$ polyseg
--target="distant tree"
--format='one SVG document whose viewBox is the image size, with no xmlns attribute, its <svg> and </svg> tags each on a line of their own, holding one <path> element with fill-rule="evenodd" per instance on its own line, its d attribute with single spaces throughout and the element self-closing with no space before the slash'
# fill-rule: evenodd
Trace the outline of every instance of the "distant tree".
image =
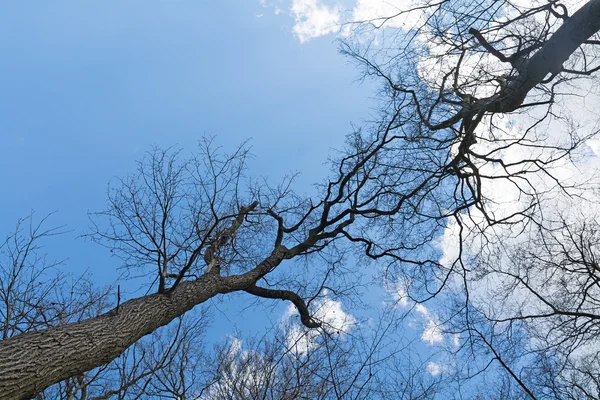
<svg viewBox="0 0 600 400">
<path fill-rule="evenodd" d="M 600 42 L 594 37 L 600 29 L 600 0 L 590 0 L 574 13 L 558 1 L 519 3 L 493 0 L 476 2 L 451 1 L 425 2 L 391 17 L 359 26 L 378 29 L 409 14 L 419 24 L 413 29 L 401 28 L 388 48 L 346 43 L 343 50 L 361 63 L 366 74 L 384 79 L 382 116 L 376 124 L 349 134 L 346 148 L 331 163 L 331 175 L 313 199 L 293 192 L 293 176 L 275 187 L 248 179 L 244 146 L 224 157 L 207 139 L 201 142 L 199 152 L 188 158 L 178 151 L 154 149 L 138 163 L 137 172 L 110 188 L 108 209 L 92 216 L 91 237 L 121 257 L 126 271 L 148 279 L 148 295 L 121 302 L 108 311 L 105 302 L 67 299 L 63 308 L 44 314 L 45 309 L 20 301 L 32 291 L 12 292 L 12 285 L 6 286 L 5 337 L 0 343 L 0 399 L 30 398 L 56 382 L 68 387 L 68 393 L 91 377 L 85 373 L 108 364 L 121 377 L 114 391 L 139 390 L 145 378 L 143 369 L 121 368 L 114 360 L 143 338 L 217 295 L 243 291 L 258 298 L 286 300 L 294 304 L 305 327 L 326 330 L 312 309 L 326 289 L 349 298 L 365 270 L 344 265 L 344 255 L 352 250 L 383 264 L 385 278 L 406 283 L 406 293 L 413 301 L 447 300 L 448 316 L 442 328 L 463 338 L 464 357 L 490 354 L 515 385 L 498 394 L 501 399 L 509 394 L 579 398 L 598 395 L 597 375 L 591 367 L 599 361 L 594 333 L 600 312 L 595 304 L 598 279 L 594 228 L 573 226 L 549 215 L 545 205 L 559 193 L 586 198 L 586 186 L 563 181 L 554 168 L 579 155 L 580 145 L 588 138 L 558 109 L 568 97 L 579 92 L 574 78 L 593 76 L 597 69 L 595 51 Z M 122 362 L 140 361 L 156 381 L 176 367 L 179 341 L 168 341 L 164 344 L 174 352 L 142 351 L 154 364 L 136 358 L 136 347 Z M 477 284 L 494 282 L 498 275 L 505 277 L 500 297 L 538 299 L 533 309 L 515 301 L 498 312 L 479 301 Z M 354 371 L 320 393 L 312 382 L 301 390 L 326 398 L 361 397 L 366 375 Z M 262 357 L 241 357 L 223 349 L 217 363 L 223 372 L 214 379 L 229 386 L 242 366 L 264 368 Z M 493 188 L 517 191 L 517 203 L 505 209 L 494 202 Z M 456 255 L 441 257 L 438 240 L 449 231 L 454 232 Z M 458 386 L 489 368 L 474 362 L 455 378 Z M 167 380 L 152 389 L 157 396 L 169 389 L 174 397 L 185 397 Z M 25 310 L 51 316 L 46 326 L 27 316 L 17 322 Z M 546 332 L 547 346 L 539 346 L 527 324 L 537 320 L 535 333 Z M 286 357 L 271 388 L 286 382 L 286 362 L 297 362 Z M 547 135 L 548 123 L 560 123 L 565 132 L 558 139 Z M 245 395 L 256 390 L 243 376 L 235 390 Z M 53 233 L 36 231 L 15 247 L 26 250 L 29 239 Z M 508 115 L 519 117 L 520 130 L 500 120 Z M 333 383 L 317 373 L 302 381 Z M 345 352 L 328 351 L 324 355 L 337 357 L 344 366 Z M 228 386 L 208 385 L 205 394 L 213 393 Z M 582 344 L 591 343 L 584 355 L 574 351 Z M 17 271 L 24 255 L 15 252 Z M 515 256 L 496 253 L 506 247 Z M 345 372 L 329 369 L 332 378 Z M 551 269 L 557 272 L 548 277 L 542 275 Z M 551 187 L 541 177 L 551 177 Z"/>
</svg>

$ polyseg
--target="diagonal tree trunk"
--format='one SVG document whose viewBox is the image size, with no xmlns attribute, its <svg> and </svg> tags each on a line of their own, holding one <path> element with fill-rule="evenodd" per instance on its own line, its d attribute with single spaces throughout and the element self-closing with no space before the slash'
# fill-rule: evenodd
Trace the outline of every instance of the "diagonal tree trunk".
<svg viewBox="0 0 600 400">
<path fill-rule="evenodd" d="M 253 269 L 243 274 L 223 277 L 215 273 L 205 274 L 193 281 L 183 281 L 172 291 L 153 294 L 129 300 L 103 315 L 80 322 L 55 327 L 42 331 L 22 334 L 0 342 L 0 400 L 28 399 L 53 384 L 105 364 L 118 357 L 128 348 L 144 336 L 151 333 L 200 304 L 217 295 L 249 289 L 263 276 L 271 271 L 285 259 L 293 257 L 301 251 L 300 247 L 289 249 L 279 245 L 273 252 Z M 299 298 L 294 302 L 303 320 L 310 321 L 306 304 Z M 276 295 L 270 298 L 282 298 Z M 262 290 L 270 293 L 269 289 Z"/>
<path fill-rule="evenodd" d="M 517 68 L 518 74 L 504 90 L 489 98 L 480 100 L 481 104 L 475 106 L 480 106 L 485 110 L 491 112 L 510 112 L 522 105 L 528 93 L 537 85 L 541 83 L 548 74 L 556 74 L 561 72 L 563 65 L 572 54 L 588 39 L 600 30 L 600 0 L 590 0 L 569 18 L 561 26 L 540 49 L 520 66 Z"/>
<path fill-rule="evenodd" d="M 231 291 L 226 278 L 215 276 L 204 276 L 194 282 L 182 282 L 172 293 L 154 294 L 130 300 L 122 304 L 108 313 L 85 321 L 52 328 L 43 331 L 22 334 L 0 342 L 0 399 L 21 399 L 30 398 L 48 386 L 71 376 L 77 375 L 113 360 L 134 343 L 144 336 L 167 324 L 199 304 L 218 294 Z"/>
</svg>

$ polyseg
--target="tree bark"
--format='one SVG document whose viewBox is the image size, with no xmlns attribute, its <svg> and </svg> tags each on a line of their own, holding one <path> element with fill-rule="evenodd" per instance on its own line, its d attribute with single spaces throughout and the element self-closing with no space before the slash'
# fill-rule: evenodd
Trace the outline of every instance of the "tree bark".
<svg viewBox="0 0 600 400">
<path fill-rule="evenodd" d="M 474 108 L 483 109 L 489 112 L 499 112 L 504 113 L 513 111 L 522 105 L 528 93 L 537 85 L 541 83 L 548 74 L 556 74 L 561 71 L 564 63 L 585 41 L 600 30 L 600 0 L 590 0 L 563 23 L 544 45 L 530 58 L 517 68 L 519 74 L 511 80 L 505 89 L 493 96 L 478 101 Z"/>
<path fill-rule="evenodd" d="M 149 295 L 130 300 L 100 316 L 79 322 L 51 328 L 43 331 L 22 334 L 9 339 L 0 341 L 0 400 L 28 399 L 53 384 L 103 365 L 118 357 L 128 348 L 144 336 L 169 323 L 194 307 L 219 294 L 223 294 L 247 289 L 286 259 L 292 258 L 299 250 L 279 246 L 253 269 L 241 275 L 223 276 L 212 273 L 203 275 L 193 281 L 183 281 L 172 291 Z"/>
<path fill-rule="evenodd" d="M 216 274 L 207 274 L 194 281 L 182 282 L 171 292 L 154 294 L 127 301 L 106 314 L 85 321 L 20 335 L 0 342 L 0 399 L 28 399 L 50 385 L 102 365 L 116 358 L 126 349 L 142 337 L 167 324 L 199 304 L 219 294 L 248 289 L 253 285 L 285 258 L 289 258 L 302 250 L 301 245 L 294 253 L 280 246 L 254 270 L 240 276 L 222 277 Z M 489 98 L 478 100 L 475 107 L 491 112 L 509 112 L 519 107 L 531 89 L 542 82 L 549 73 L 558 73 L 571 54 L 591 36 L 600 30 L 600 0 L 591 0 L 566 21 L 546 43 L 519 69 L 519 73 L 503 91 Z M 315 237 L 309 244 L 316 242 Z"/>
<path fill-rule="evenodd" d="M 118 311 L 114 309 L 107 313 L 85 321 L 52 328 L 43 331 L 22 334 L 0 342 L 0 399 L 26 399 L 35 395 L 50 385 L 107 363 L 119 356 L 126 349 L 142 337 L 167 324 L 199 304 L 220 293 L 226 293 L 233 290 L 227 279 L 216 276 L 204 276 L 193 282 L 182 282 L 171 294 L 154 294 L 130 300 L 120 305 Z"/>
</svg>

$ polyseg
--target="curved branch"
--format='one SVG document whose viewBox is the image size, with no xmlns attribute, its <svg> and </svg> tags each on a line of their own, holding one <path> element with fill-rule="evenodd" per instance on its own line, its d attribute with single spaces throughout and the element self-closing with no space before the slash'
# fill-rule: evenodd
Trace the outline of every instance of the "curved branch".
<svg viewBox="0 0 600 400">
<path fill-rule="evenodd" d="M 296 307 L 300 315 L 300 318 L 303 325 L 309 328 L 317 328 L 321 326 L 321 323 L 316 321 L 311 317 L 307 306 L 303 299 L 299 295 L 294 292 L 286 290 L 280 290 L 263 288 L 256 285 L 253 285 L 244 290 L 253 295 L 260 297 L 272 299 L 278 299 L 291 301 Z"/>
</svg>

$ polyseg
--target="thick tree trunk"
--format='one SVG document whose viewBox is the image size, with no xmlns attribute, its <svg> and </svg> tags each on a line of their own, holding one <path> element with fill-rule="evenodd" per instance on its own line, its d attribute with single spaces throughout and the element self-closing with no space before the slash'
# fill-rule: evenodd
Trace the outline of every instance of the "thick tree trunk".
<svg viewBox="0 0 600 400">
<path fill-rule="evenodd" d="M 528 93 L 537 85 L 541 83 L 548 74 L 555 74 L 561 71 L 563 65 L 574 52 L 588 39 L 600 30 L 600 0 L 590 0 L 569 18 L 561 26 L 539 50 L 518 69 L 519 73 L 509 84 L 505 89 L 490 98 L 482 99 L 475 108 L 482 108 L 489 112 L 509 112 L 513 111 L 522 105 Z"/>
<path fill-rule="evenodd" d="M 117 314 L 115 309 L 103 315 L 81 322 L 48 329 L 44 331 L 23 334 L 0 342 L 0 399 L 25 399 L 33 396 L 52 384 L 102 365 L 116 358 L 126 349 L 142 337 L 169 323 L 195 306 L 220 293 L 224 293 L 234 290 L 229 284 L 229 279 L 216 276 L 204 276 L 194 282 L 182 282 L 171 294 L 154 294 L 134 299 L 121 304 Z"/>
<path fill-rule="evenodd" d="M 130 346 L 144 336 L 167 324 L 196 306 L 217 295 L 247 289 L 287 258 L 291 258 L 299 252 L 299 247 L 289 250 L 283 246 L 277 246 L 272 253 L 253 269 L 243 274 L 223 277 L 215 273 L 205 274 L 193 281 L 183 281 L 171 292 L 154 294 L 130 300 L 105 314 L 85 321 L 52 328 L 43 331 L 22 334 L 0 342 L 0 400 L 28 399 L 53 384 L 103 365 L 118 357 Z M 302 304 L 302 312 L 307 313 L 306 305 Z"/>
</svg>

